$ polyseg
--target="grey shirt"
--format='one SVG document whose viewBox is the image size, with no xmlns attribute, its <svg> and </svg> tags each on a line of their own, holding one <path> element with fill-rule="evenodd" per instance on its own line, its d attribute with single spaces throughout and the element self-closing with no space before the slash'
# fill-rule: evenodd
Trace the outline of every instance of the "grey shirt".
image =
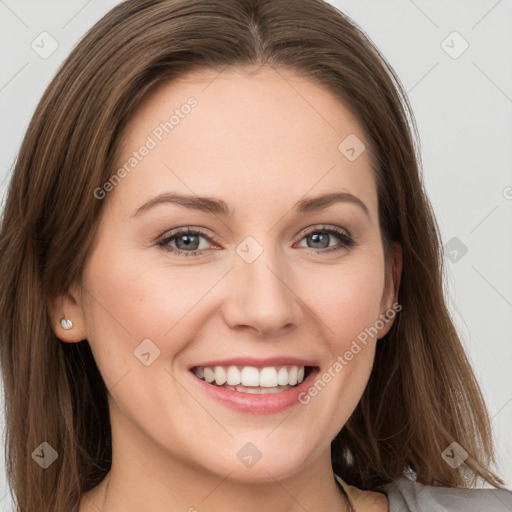
<svg viewBox="0 0 512 512">
<path fill-rule="evenodd" d="M 512 491 L 497 489 L 477 489 L 436 487 L 426 486 L 404 477 L 385 487 L 385 491 L 388 497 L 389 505 L 389 512 L 512 512 Z M 341 485 L 346 485 L 339 476 L 334 475 Z"/>
</svg>

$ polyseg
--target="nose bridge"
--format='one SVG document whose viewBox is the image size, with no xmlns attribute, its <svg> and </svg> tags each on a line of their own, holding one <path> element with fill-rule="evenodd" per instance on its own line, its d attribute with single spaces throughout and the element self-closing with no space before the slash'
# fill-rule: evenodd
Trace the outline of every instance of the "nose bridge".
<svg viewBox="0 0 512 512">
<path fill-rule="evenodd" d="M 268 235 L 265 240 L 269 243 L 264 247 L 261 242 L 250 236 L 245 239 L 235 248 L 234 267 L 231 278 L 230 289 L 231 301 L 225 313 L 227 322 L 233 327 L 240 325 L 250 326 L 261 332 L 269 334 L 298 321 L 299 308 L 297 302 L 297 298 L 291 287 L 292 273 L 285 260 L 285 255 L 271 245 L 272 236 Z"/>
</svg>

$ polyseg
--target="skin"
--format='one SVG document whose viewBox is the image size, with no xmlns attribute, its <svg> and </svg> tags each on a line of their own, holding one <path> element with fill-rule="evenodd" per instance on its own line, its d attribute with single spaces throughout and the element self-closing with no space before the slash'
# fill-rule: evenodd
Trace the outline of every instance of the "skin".
<svg viewBox="0 0 512 512">
<path fill-rule="evenodd" d="M 256 73 L 203 71 L 162 86 L 143 103 L 127 125 L 118 157 L 121 166 L 153 130 L 192 95 L 199 103 L 107 196 L 97 236 L 87 261 L 82 281 L 57 299 L 53 313 L 56 334 L 67 343 L 87 339 L 107 387 L 113 438 L 113 464 L 104 504 L 107 479 L 82 497 L 79 511 L 206 511 L 211 512 L 258 511 L 349 510 L 331 474 L 330 443 L 353 412 L 364 390 L 371 371 L 376 343 L 392 326 L 391 319 L 315 398 L 274 415 L 237 412 L 206 396 L 191 380 L 187 367 L 204 361 L 240 356 L 262 358 L 285 355 L 314 360 L 322 373 L 350 348 L 352 341 L 396 302 L 401 268 L 401 247 L 396 246 L 386 275 L 378 216 L 377 192 L 368 150 L 351 162 L 337 149 L 340 142 L 353 133 L 368 146 L 362 129 L 342 103 L 322 88 L 290 72 L 262 68 Z M 236 212 L 233 218 L 191 210 L 173 203 L 162 203 L 137 216 L 130 217 L 143 203 L 165 191 L 221 198 Z M 202 227 L 209 238 L 200 237 L 202 256 L 179 256 L 157 245 L 173 228 Z M 293 214 L 292 207 L 298 200 L 341 190 L 357 196 L 368 208 L 369 218 L 358 205 L 343 201 L 316 212 Z M 316 233 L 324 226 L 347 230 L 356 242 L 347 249 L 335 235 L 325 237 L 325 245 L 316 245 L 303 232 Z M 361 492 L 356 497 L 356 509 L 379 512 L 389 510 L 384 494 Z M 151 339 L 161 352 L 150 366 L 143 365 L 133 352 L 143 339 Z M 250 265 L 236 253 L 236 247 L 249 235 L 264 249 Z M 235 455 L 249 441 L 263 454 L 254 466 L 248 469 Z M 75 323 L 67 332 L 58 323 L 64 315 Z M 187 251 L 175 240 L 167 245 Z M 329 253 L 325 247 L 342 247 Z"/>
</svg>

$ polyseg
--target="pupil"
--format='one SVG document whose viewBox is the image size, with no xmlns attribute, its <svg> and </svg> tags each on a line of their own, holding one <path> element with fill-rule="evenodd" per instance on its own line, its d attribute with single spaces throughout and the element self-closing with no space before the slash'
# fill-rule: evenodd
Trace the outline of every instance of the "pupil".
<svg viewBox="0 0 512 512">
<path fill-rule="evenodd" d="M 319 239 L 322 237 L 324 238 L 324 243 L 327 239 L 327 235 L 324 233 L 316 233 L 311 235 L 312 238 L 314 243 L 319 243 Z M 324 244 L 322 247 L 326 247 L 328 246 Z M 320 242 L 321 244 L 321 241 Z"/>
<path fill-rule="evenodd" d="M 191 248 L 196 249 L 199 247 L 194 246 L 192 247 L 190 246 L 195 244 L 189 240 L 195 238 L 196 246 L 198 237 L 194 236 L 195 235 L 185 234 L 187 235 L 183 235 L 177 239 L 177 244 L 179 249 L 184 247 L 179 247 L 180 242 L 184 242 L 185 244 L 184 248 Z"/>
</svg>

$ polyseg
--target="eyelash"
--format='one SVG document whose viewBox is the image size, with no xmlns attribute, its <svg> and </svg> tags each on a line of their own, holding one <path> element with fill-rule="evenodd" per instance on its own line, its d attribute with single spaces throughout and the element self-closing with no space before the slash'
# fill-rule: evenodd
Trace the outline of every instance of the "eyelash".
<svg viewBox="0 0 512 512">
<path fill-rule="evenodd" d="M 320 253 L 332 252 L 340 250 L 343 248 L 351 249 L 355 244 L 354 239 L 345 231 L 339 228 L 322 226 L 320 229 L 317 228 L 301 233 L 300 241 L 305 237 L 314 233 L 333 234 L 341 240 L 341 244 L 340 245 L 324 249 L 315 249 L 309 248 L 309 250 L 317 254 Z M 200 229 L 182 228 L 173 232 L 156 244 L 165 250 L 175 254 L 178 256 L 201 256 L 206 250 L 185 251 L 170 247 L 168 244 L 175 239 L 182 235 L 189 234 L 194 234 L 202 236 L 211 242 L 216 243 L 216 241 Z"/>
</svg>

